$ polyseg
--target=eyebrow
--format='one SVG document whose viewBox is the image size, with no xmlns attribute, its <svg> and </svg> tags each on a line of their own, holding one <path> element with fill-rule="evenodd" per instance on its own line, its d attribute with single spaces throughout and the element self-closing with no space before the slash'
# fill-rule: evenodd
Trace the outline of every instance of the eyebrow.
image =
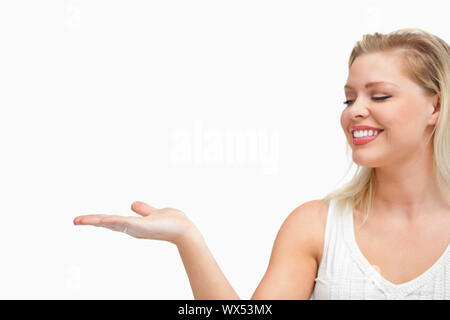
<svg viewBox="0 0 450 320">
<path fill-rule="evenodd" d="M 398 87 L 395 83 L 383 81 L 378 81 L 374 82 L 368 82 L 365 86 L 365 88 L 369 88 L 368 87 L 377 85 L 382 84 L 389 84 Z M 349 85 L 346 84 L 344 87 L 344 89 L 355 89 Z"/>
</svg>

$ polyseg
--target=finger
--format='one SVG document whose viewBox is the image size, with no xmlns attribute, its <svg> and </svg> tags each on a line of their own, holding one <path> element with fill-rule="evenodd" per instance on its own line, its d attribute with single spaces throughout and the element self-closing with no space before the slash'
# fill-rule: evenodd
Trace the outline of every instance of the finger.
<svg viewBox="0 0 450 320">
<path fill-rule="evenodd" d="M 110 229 L 114 231 L 125 232 L 125 234 L 130 224 L 128 219 L 132 217 L 111 216 L 110 216 L 101 219 L 100 222 L 99 226 L 104 227 Z"/>
<path fill-rule="evenodd" d="M 119 216 L 100 214 L 94 214 L 92 215 L 85 215 L 79 216 L 74 219 L 74 224 L 77 225 L 88 225 L 99 226 L 101 219 L 108 217 L 119 217 Z"/>
<path fill-rule="evenodd" d="M 144 202 L 138 201 L 134 201 L 131 207 L 131 208 L 133 211 L 141 215 L 142 216 L 147 216 L 151 214 L 153 212 L 159 210 L 151 206 Z"/>
<path fill-rule="evenodd" d="M 76 217 L 73 221 L 75 225 L 76 225 L 90 224 L 86 222 L 93 222 L 95 217 L 100 218 L 107 216 L 105 215 L 97 214 L 99 215 L 81 215 Z"/>
</svg>

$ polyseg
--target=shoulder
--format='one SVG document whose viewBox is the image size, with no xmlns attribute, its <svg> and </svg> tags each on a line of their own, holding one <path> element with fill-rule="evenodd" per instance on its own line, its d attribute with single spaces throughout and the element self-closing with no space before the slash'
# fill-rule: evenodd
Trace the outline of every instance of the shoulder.
<svg viewBox="0 0 450 320">
<path fill-rule="evenodd" d="M 251 299 L 310 299 L 314 286 L 314 281 L 317 274 L 318 264 L 316 258 L 320 244 L 321 232 L 321 224 L 323 211 L 327 206 L 320 200 L 314 200 L 305 203 L 294 209 L 287 217 L 283 223 L 275 239 L 268 267 L 264 276 Z"/>
<path fill-rule="evenodd" d="M 291 214 L 292 216 L 300 218 L 308 219 L 314 219 L 321 218 L 321 217 L 324 213 L 326 214 L 328 210 L 328 203 L 327 203 L 321 199 L 316 199 L 318 200 L 312 200 L 304 203 L 295 208 Z"/>
<path fill-rule="evenodd" d="M 323 247 L 326 222 L 329 204 L 321 199 L 316 200 L 312 200 L 304 203 L 295 208 L 288 216 L 285 220 L 281 228 L 284 229 L 289 230 L 297 245 L 308 251 L 315 258 L 318 263 L 321 256 Z"/>
<path fill-rule="evenodd" d="M 288 216 L 285 221 L 285 223 L 293 224 L 297 227 L 303 227 L 307 226 L 312 227 L 319 227 L 325 224 L 328 211 L 328 203 L 320 199 L 316 200 L 312 200 L 304 203 L 295 208 Z"/>
</svg>

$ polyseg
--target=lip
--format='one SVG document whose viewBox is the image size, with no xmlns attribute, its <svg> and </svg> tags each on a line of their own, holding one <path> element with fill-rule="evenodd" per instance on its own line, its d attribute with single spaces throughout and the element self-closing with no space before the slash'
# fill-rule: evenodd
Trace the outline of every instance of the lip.
<svg viewBox="0 0 450 320">
<path fill-rule="evenodd" d="M 382 131 L 377 134 L 378 135 L 373 136 L 369 136 L 358 138 L 354 138 L 352 137 L 353 144 L 356 145 L 361 145 L 366 144 L 374 140 L 379 137 L 382 133 Z"/>
<path fill-rule="evenodd" d="M 370 130 L 375 131 L 375 130 L 379 132 L 382 131 L 384 131 L 384 129 L 380 128 L 373 127 L 365 125 L 358 125 L 356 126 L 351 126 L 350 128 L 350 132 L 352 135 L 354 131 L 365 130 Z"/>
</svg>

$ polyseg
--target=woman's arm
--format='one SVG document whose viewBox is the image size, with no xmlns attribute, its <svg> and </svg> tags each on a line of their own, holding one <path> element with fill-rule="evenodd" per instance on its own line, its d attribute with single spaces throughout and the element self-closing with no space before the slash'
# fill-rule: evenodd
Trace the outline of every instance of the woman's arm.
<svg viewBox="0 0 450 320">
<path fill-rule="evenodd" d="M 310 299 L 314 285 L 314 281 L 317 271 L 317 260 L 318 250 L 323 244 L 323 203 L 319 200 L 314 200 L 306 203 L 295 209 L 285 220 L 276 237 L 267 271 L 251 298 L 256 300 L 279 299 Z M 188 276 L 195 299 L 240 299 L 220 269 L 208 248 L 199 231 L 193 228 L 192 232 L 186 234 L 177 246 Z"/>
<path fill-rule="evenodd" d="M 116 231 L 124 232 L 133 237 L 143 239 L 164 240 L 172 243 L 176 245 L 178 249 L 189 279 L 195 299 L 223 299 L 228 300 L 239 299 L 239 297 L 227 280 L 222 271 L 216 262 L 199 231 L 195 226 L 182 211 L 172 208 L 156 209 L 143 202 L 137 201 L 132 204 L 131 209 L 142 217 L 94 214 L 78 216 L 74 220 L 74 225 L 89 225 L 103 227 Z"/>
<path fill-rule="evenodd" d="M 232 300 L 240 299 L 238 295 L 229 283 L 213 256 L 199 231 L 194 228 L 191 232 L 187 233 L 184 238 L 179 241 L 177 245 L 178 250 L 188 276 L 195 300 L 207 299 L 211 300 L 215 299 Z"/>
<path fill-rule="evenodd" d="M 267 270 L 251 299 L 259 300 L 264 299 L 305 300 L 310 299 L 314 286 L 314 281 L 318 270 L 317 258 L 323 243 L 324 221 L 326 217 L 326 208 L 321 200 L 314 200 L 305 203 L 298 207 L 286 218 L 279 231 L 275 240 Z"/>
<path fill-rule="evenodd" d="M 192 290 L 195 299 L 213 300 L 218 299 L 231 300 L 240 299 L 226 278 L 207 246 L 202 235 L 183 212 L 172 208 L 156 209 L 143 202 L 135 202 L 131 209 L 143 217 L 128 217 L 113 215 L 87 215 L 76 217 L 73 223 L 77 225 L 91 225 L 103 227 L 126 233 L 137 238 L 160 240 L 168 241 L 176 245 L 188 276 Z M 315 257 L 317 245 L 318 225 L 317 202 L 312 201 L 299 207 L 291 213 L 283 224 L 276 239 L 267 271 L 251 299 L 305 299 L 310 297 L 314 282 L 317 266 Z"/>
</svg>

